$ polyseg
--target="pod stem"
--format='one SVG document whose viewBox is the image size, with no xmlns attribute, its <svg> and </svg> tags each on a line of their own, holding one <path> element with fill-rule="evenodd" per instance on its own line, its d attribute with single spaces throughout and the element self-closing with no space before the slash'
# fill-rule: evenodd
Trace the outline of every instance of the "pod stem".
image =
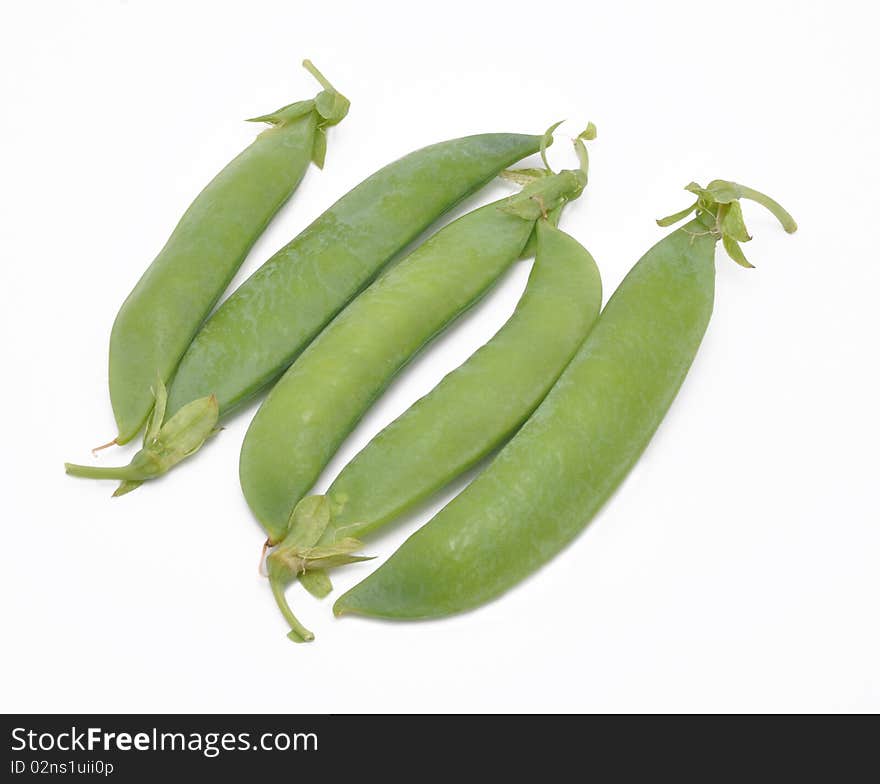
<svg viewBox="0 0 880 784">
<path fill-rule="evenodd" d="M 314 640 L 314 634 L 300 623 L 292 611 L 285 597 L 285 585 L 270 574 L 269 581 L 273 596 L 283 616 L 289 625 L 292 632 L 287 636 L 293 641 L 298 642 L 309 642 Z"/>
<path fill-rule="evenodd" d="M 794 233 L 797 229 L 797 224 L 792 215 L 777 202 L 769 196 L 747 186 L 737 184 L 741 197 L 755 202 L 766 208 L 770 212 L 774 215 L 787 233 Z"/>
<path fill-rule="evenodd" d="M 676 223 L 694 213 L 706 230 L 703 234 L 708 234 L 721 241 L 729 256 L 740 266 L 752 268 L 740 245 L 752 239 L 746 227 L 740 202 L 743 198 L 762 205 L 777 218 L 787 233 L 794 233 L 797 229 L 797 224 L 792 216 L 777 202 L 768 196 L 754 189 L 732 181 L 714 180 L 704 187 L 695 182 L 689 183 L 684 189 L 697 196 L 696 201 L 687 208 L 661 219 L 657 220 L 658 225 L 665 227 Z"/>
<path fill-rule="evenodd" d="M 251 122 L 264 122 L 276 127 L 282 127 L 314 112 L 317 116 L 317 124 L 312 153 L 314 162 L 321 168 L 323 164 L 326 150 L 326 128 L 337 124 L 342 121 L 349 111 L 350 103 L 347 98 L 337 91 L 321 72 L 308 60 L 304 60 L 302 64 L 319 83 L 323 89 L 312 99 L 294 102 L 270 113 L 247 119 Z"/>
<path fill-rule="evenodd" d="M 65 463 L 65 472 L 70 475 L 83 478 L 125 480 L 132 480 L 131 466 L 117 466 L 111 467 L 93 466 Z"/>
<path fill-rule="evenodd" d="M 218 432 L 219 403 L 214 395 L 198 399 L 187 404 L 165 422 L 167 391 L 159 376 L 154 390 L 154 406 L 146 427 L 142 449 L 137 452 L 128 465 L 112 467 L 87 466 L 65 463 L 65 469 L 68 474 L 79 477 L 98 479 L 118 479 L 124 482 L 113 495 L 121 495 L 134 489 L 144 481 L 160 476 L 197 451 L 209 437 Z"/>
<path fill-rule="evenodd" d="M 546 173 L 550 174 L 554 173 L 550 165 L 546 155 L 546 149 L 553 144 L 554 139 L 553 135 L 555 131 L 565 120 L 561 120 L 550 126 L 544 133 L 541 140 L 539 152 L 542 161 L 545 167 Z"/>
<path fill-rule="evenodd" d="M 302 65 L 319 83 L 326 91 L 338 92 L 317 67 L 312 62 L 310 59 L 304 59 Z"/>
<path fill-rule="evenodd" d="M 339 92 L 314 65 L 310 60 L 306 59 L 302 64 L 324 89 L 314 98 L 314 106 L 319 116 L 319 130 L 337 124 L 347 115 L 350 105 L 348 99 Z M 319 148 L 315 155 L 315 161 L 320 168 L 323 164 L 323 151 L 325 144 L 325 138 L 322 132 L 317 135 Z"/>
<path fill-rule="evenodd" d="M 584 175 L 585 186 L 587 184 L 589 172 L 589 157 L 587 147 L 583 142 L 595 139 L 597 135 L 597 131 L 595 123 L 589 122 L 587 126 L 573 141 L 575 149 L 580 165 L 580 169 Z"/>
</svg>

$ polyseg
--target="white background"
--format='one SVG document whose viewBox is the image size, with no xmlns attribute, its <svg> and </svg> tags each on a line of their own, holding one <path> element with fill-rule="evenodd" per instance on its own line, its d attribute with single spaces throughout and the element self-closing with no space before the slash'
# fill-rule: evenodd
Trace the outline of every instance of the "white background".
<svg viewBox="0 0 880 784">
<path fill-rule="evenodd" d="M 878 447 L 878 139 L 876 15 L 874 4 L 847 2 L 476 2 L 94 2 L 10 4 L 0 34 L 3 298 L 2 469 L 2 709 L 13 711 L 875 711 L 880 709 Z M 742 270 L 718 252 L 717 306 L 705 341 L 685 387 L 640 463 L 591 526 L 562 555 L 503 598 L 465 616 L 414 625 L 341 618 L 295 586 L 291 603 L 318 637 L 312 645 L 292 645 L 256 564 L 264 535 L 248 513 L 237 483 L 237 455 L 253 407 L 232 418 L 216 441 L 165 479 L 111 501 L 112 484 L 67 478 L 62 462 L 92 460 L 88 448 L 115 434 L 106 389 L 106 344 L 116 310 L 196 192 L 254 136 L 255 127 L 239 121 L 316 92 L 299 62 L 308 55 L 353 102 L 349 117 L 330 133 L 326 170 L 310 170 L 299 191 L 254 248 L 238 282 L 348 189 L 386 162 L 427 143 L 484 130 L 538 132 L 564 116 L 571 136 L 590 118 L 598 124 L 589 189 L 562 221 L 597 257 L 608 295 L 641 254 L 664 234 L 653 220 L 688 203 L 683 184 L 724 176 L 765 190 L 789 207 L 801 228 L 790 238 L 760 208 L 745 206 L 755 270 Z M 320 482 L 320 490 L 367 439 L 488 338 L 513 309 L 529 268 L 522 262 L 482 306 L 410 367 L 358 428 Z M 368 543 L 383 559 L 444 500 Z M 377 565 L 378 561 L 336 572 L 337 589 L 350 587 Z M 557 143 L 550 158 L 557 167 L 575 163 L 568 143 Z M 510 191 L 498 183 L 479 194 L 469 207 Z M 129 449 L 104 452 L 101 464 L 128 461 Z"/>
</svg>

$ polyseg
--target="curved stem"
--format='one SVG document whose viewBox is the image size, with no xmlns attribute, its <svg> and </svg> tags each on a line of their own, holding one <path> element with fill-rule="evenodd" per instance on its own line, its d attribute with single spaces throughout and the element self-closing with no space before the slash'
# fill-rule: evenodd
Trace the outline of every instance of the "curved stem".
<svg viewBox="0 0 880 784">
<path fill-rule="evenodd" d="M 550 126 L 543 134 L 541 141 L 539 153 L 546 170 L 549 173 L 554 173 L 549 163 L 546 154 L 546 149 L 552 145 L 554 139 L 553 134 L 558 127 L 565 121 L 561 120 Z"/>
<path fill-rule="evenodd" d="M 118 441 L 115 437 L 114 439 L 104 444 L 95 447 L 91 449 L 91 453 L 95 454 L 99 451 L 109 448 L 109 447 L 118 445 Z"/>
<path fill-rule="evenodd" d="M 131 475 L 130 466 L 123 466 L 109 467 L 78 465 L 78 464 L 65 463 L 65 470 L 67 474 L 74 476 L 86 478 L 103 479 L 133 480 L 139 478 Z"/>
<path fill-rule="evenodd" d="M 589 122 L 586 129 L 573 140 L 577 156 L 580 164 L 580 168 L 584 175 L 585 186 L 588 180 L 589 168 L 589 158 L 588 151 L 584 142 L 595 139 L 597 134 L 596 126 L 591 122 Z"/>
<path fill-rule="evenodd" d="M 302 63 L 303 67 L 314 77 L 325 90 L 336 93 L 337 91 L 321 72 L 319 71 L 309 59 L 304 59 Z"/>
<path fill-rule="evenodd" d="M 268 577 L 268 572 L 265 566 L 266 555 L 272 544 L 268 536 L 263 544 L 258 566 L 258 573 L 264 577 Z"/>
<path fill-rule="evenodd" d="M 737 183 L 741 193 L 741 197 L 755 202 L 763 206 L 777 218 L 787 233 L 794 233 L 797 229 L 797 224 L 793 217 L 777 202 L 768 196 L 756 190 Z"/>
<path fill-rule="evenodd" d="M 587 182 L 589 170 L 589 156 L 586 146 L 580 137 L 573 140 L 575 149 L 580 165 L 580 169 L 583 173 L 585 178 L 585 186 Z"/>
<path fill-rule="evenodd" d="M 292 640 L 297 641 L 296 637 L 306 642 L 314 640 L 314 634 L 302 625 L 293 613 L 287 601 L 284 592 L 286 586 L 270 576 L 269 580 L 271 589 L 276 602 L 282 614 L 289 625 L 295 637 L 288 635 Z"/>
</svg>

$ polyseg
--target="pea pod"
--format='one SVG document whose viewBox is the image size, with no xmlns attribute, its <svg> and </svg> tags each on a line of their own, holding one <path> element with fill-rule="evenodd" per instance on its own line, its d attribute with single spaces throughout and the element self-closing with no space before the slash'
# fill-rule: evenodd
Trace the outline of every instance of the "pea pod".
<svg viewBox="0 0 880 784">
<path fill-rule="evenodd" d="M 193 400 L 212 394 L 217 397 L 222 415 L 240 405 L 280 376 L 321 330 L 399 252 L 442 215 L 515 162 L 538 151 L 543 137 L 495 132 L 450 140 L 415 151 L 371 175 L 327 210 L 290 243 L 276 253 L 222 304 L 200 331 L 185 354 L 168 393 L 171 413 Z"/>
<path fill-rule="evenodd" d="M 461 366 L 448 375 L 429 393 L 378 434 L 343 469 L 326 492 L 331 517 L 319 539 L 307 545 L 329 546 L 344 538 L 362 537 L 401 515 L 474 465 L 509 439 L 543 399 L 587 335 L 598 314 L 602 299 L 600 274 L 591 256 L 578 242 L 543 219 L 536 226 L 536 259 L 525 291 L 513 315 L 499 332 Z M 311 592 L 322 597 L 331 587 L 324 573 L 313 568 L 300 574 L 300 579 Z M 302 532 L 296 530 L 296 516 L 287 537 L 275 552 L 301 548 Z"/>
<path fill-rule="evenodd" d="M 219 418 L 275 380 L 331 319 L 411 240 L 449 209 L 497 175 L 502 169 L 553 142 L 550 130 L 544 136 L 498 133 L 453 139 L 418 150 L 376 172 L 335 203 L 299 235 L 270 258 L 209 317 L 185 353 L 168 391 L 167 411 L 174 416 L 185 407 L 213 398 Z M 136 484 L 125 484 L 126 491 L 173 468 L 175 464 L 162 457 L 160 473 L 140 471 L 145 463 L 157 464 L 157 456 L 138 454 L 135 464 L 93 472 L 91 466 L 66 465 L 67 472 L 79 476 L 122 479 L 125 483 L 137 476 Z"/>
<path fill-rule="evenodd" d="M 221 296 L 257 238 L 299 184 L 311 160 L 322 167 L 326 146 L 325 129 L 340 122 L 348 112 L 349 102 L 332 87 L 308 60 L 303 64 L 325 88 L 313 99 L 290 104 L 275 112 L 251 120 L 271 126 L 229 164 L 200 193 L 185 212 L 170 238 L 125 300 L 115 320 L 110 338 L 109 377 L 111 402 L 118 429 L 114 443 L 127 443 L 140 431 L 155 401 L 151 392 L 157 372 L 166 384 L 203 321 Z"/>
<path fill-rule="evenodd" d="M 696 211 L 696 218 L 663 239 L 644 255 L 619 286 L 575 357 L 532 417 L 477 479 L 398 549 L 384 565 L 341 597 L 333 612 L 403 619 L 431 618 L 464 611 L 496 597 L 545 563 L 583 529 L 633 466 L 668 410 L 695 356 L 711 316 L 715 282 L 714 249 L 719 238 L 738 263 L 747 263 L 738 243 L 748 240 L 738 199 L 754 199 L 770 209 L 789 233 L 797 229 L 794 220 L 777 203 L 754 190 L 725 181 L 714 181 L 706 188 L 690 184 L 698 199 L 689 209 L 660 222 L 663 226 Z"/>
<path fill-rule="evenodd" d="M 243 491 L 252 510 L 269 534 L 269 543 L 279 542 L 294 520 L 296 526 L 286 545 L 266 561 L 274 595 L 291 626 L 291 640 L 307 639 L 286 604 L 280 587 L 308 569 L 322 567 L 309 550 L 319 539 L 303 535 L 305 530 L 322 535 L 330 516 L 319 524 L 314 514 L 315 497 L 303 498 L 340 444 L 397 372 L 434 336 L 484 294 L 501 273 L 518 258 L 540 216 L 580 194 L 586 182 L 585 162 L 583 169 L 552 174 L 528 185 L 520 194 L 480 208 L 445 227 L 377 281 L 321 333 L 273 389 L 251 423 L 242 448 L 240 474 Z M 336 555 L 335 565 L 349 561 L 358 540 L 348 537 L 321 550 L 321 560 Z M 330 507 L 325 498 L 320 509 Z"/>
<path fill-rule="evenodd" d="M 251 423 L 242 446 L 240 475 L 246 500 L 274 543 L 285 535 L 293 506 L 302 498 L 343 439 L 394 376 L 433 336 L 483 295 L 503 271 L 517 259 L 541 210 L 531 196 L 541 193 L 552 202 L 577 195 L 581 185 L 577 172 L 570 171 L 548 177 L 514 197 L 482 207 L 460 218 L 438 232 L 365 291 L 318 336 L 269 393 Z"/>
</svg>

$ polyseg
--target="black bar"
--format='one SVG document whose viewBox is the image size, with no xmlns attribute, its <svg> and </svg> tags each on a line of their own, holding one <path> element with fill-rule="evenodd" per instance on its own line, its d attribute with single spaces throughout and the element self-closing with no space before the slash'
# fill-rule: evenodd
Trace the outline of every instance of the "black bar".
<svg viewBox="0 0 880 784">
<path fill-rule="evenodd" d="M 256 776 L 275 775 L 291 780 L 320 775 L 325 782 L 348 776 L 419 782 L 429 773 L 465 779 L 478 778 L 474 764 L 491 767 L 493 781 L 505 773 L 519 781 L 525 778 L 556 779 L 569 771 L 602 781 L 654 780 L 662 774 L 710 782 L 735 775 L 748 781 L 772 776 L 788 781 L 797 770 L 836 781 L 876 780 L 877 716 L 856 723 L 841 717 L 607 716 L 477 715 L 455 716 L 341 715 L 3 715 L 3 759 L 0 775 L 4 781 L 87 778 L 118 782 L 155 781 L 170 777 L 222 775 L 223 780 L 254 781 Z"/>
</svg>

